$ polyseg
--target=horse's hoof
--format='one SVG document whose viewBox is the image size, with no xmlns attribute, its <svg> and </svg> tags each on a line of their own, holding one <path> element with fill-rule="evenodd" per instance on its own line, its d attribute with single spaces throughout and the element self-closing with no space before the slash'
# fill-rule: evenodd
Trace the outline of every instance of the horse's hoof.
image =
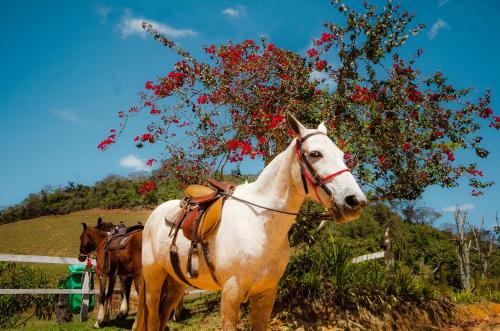
<svg viewBox="0 0 500 331">
<path fill-rule="evenodd" d="M 101 321 L 100 323 L 100 321 L 96 321 L 95 325 L 94 323 L 94 328 L 100 328 Z"/>
<path fill-rule="evenodd" d="M 128 313 L 123 312 L 119 312 L 116 318 L 119 319 L 125 319 L 127 317 Z"/>
</svg>

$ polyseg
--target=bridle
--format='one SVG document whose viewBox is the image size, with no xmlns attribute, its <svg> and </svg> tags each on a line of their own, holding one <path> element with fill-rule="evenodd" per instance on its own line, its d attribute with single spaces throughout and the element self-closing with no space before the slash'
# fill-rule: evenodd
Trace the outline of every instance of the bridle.
<svg viewBox="0 0 500 331">
<path fill-rule="evenodd" d="M 117 229 L 113 228 L 113 230 L 109 232 L 105 231 L 102 232 L 107 232 L 108 234 L 105 240 L 97 244 L 94 243 L 92 238 L 92 247 L 93 245 L 95 247 L 96 248 L 88 253 L 83 253 L 82 250 L 82 245 L 80 245 L 80 250 L 79 255 L 87 258 L 95 258 L 96 256 L 96 254 L 95 254 L 108 240 L 115 231 Z"/>
<path fill-rule="evenodd" d="M 327 181 L 345 172 L 350 172 L 349 168 L 346 168 L 327 175 L 322 178 L 316 171 L 307 158 L 306 153 L 302 150 L 302 146 L 305 141 L 309 138 L 315 135 L 321 134 L 326 136 L 327 135 L 320 131 L 318 131 L 308 134 L 303 137 L 298 137 L 296 141 L 296 153 L 299 161 L 300 167 L 301 177 L 305 193 L 308 194 L 309 190 L 308 187 L 308 183 L 311 185 L 317 197 L 319 202 L 323 202 L 322 201 L 318 193 L 318 187 L 320 187 L 332 200 L 334 192 L 326 185 Z"/>
</svg>

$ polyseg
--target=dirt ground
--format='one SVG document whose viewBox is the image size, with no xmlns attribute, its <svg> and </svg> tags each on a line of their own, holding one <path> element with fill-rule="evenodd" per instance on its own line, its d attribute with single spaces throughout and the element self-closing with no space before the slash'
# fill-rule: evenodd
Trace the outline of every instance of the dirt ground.
<svg viewBox="0 0 500 331">
<path fill-rule="evenodd" d="M 479 303 L 457 306 L 457 319 L 451 326 L 442 329 L 448 331 L 456 331 L 460 330 L 473 331 L 500 330 L 500 303 Z"/>
</svg>

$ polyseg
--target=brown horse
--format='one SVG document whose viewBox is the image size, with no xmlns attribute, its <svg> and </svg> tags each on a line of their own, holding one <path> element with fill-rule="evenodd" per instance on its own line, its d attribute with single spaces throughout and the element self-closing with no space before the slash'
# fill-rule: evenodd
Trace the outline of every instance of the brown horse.
<svg viewBox="0 0 500 331">
<path fill-rule="evenodd" d="M 96 328 L 100 327 L 103 322 L 109 320 L 112 296 L 117 275 L 120 276 L 121 286 L 121 302 L 120 311 L 116 318 L 124 318 L 128 315 L 131 284 L 133 279 L 136 291 L 139 291 L 141 268 L 142 231 L 134 231 L 126 236 L 125 245 L 122 249 L 109 250 L 110 239 L 114 236 L 123 225 L 116 226 L 111 223 L 104 222 L 99 218 L 95 227 L 89 227 L 86 223 L 82 223 L 83 227 L 83 231 L 80 237 L 80 249 L 79 260 L 83 262 L 91 255 L 95 255 L 97 263 L 96 270 L 99 277 L 100 289 L 98 307 L 98 314 L 95 326 Z"/>
</svg>

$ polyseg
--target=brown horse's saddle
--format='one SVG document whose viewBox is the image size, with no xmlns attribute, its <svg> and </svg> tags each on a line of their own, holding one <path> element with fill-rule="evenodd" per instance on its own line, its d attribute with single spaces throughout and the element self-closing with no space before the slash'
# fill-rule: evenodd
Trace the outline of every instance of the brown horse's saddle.
<svg viewBox="0 0 500 331">
<path fill-rule="evenodd" d="M 197 278 L 199 266 L 199 248 L 201 245 L 205 259 L 213 278 L 217 282 L 215 278 L 211 261 L 208 254 L 208 247 L 206 240 L 212 235 L 219 224 L 221 217 L 222 209 L 224 201 L 232 192 L 235 185 L 231 183 L 209 179 L 208 182 L 213 188 L 196 184 L 187 186 L 184 191 L 186 196 L 181 202 L 181 210 L 174 223 L 167 221 L 171 226 L 171 235 L 173 234 L 172 243 L 170 247 L 170 255 L 173 268 L 180 280 L 187 284 L 192 286 L 182 272 L 180 268 L 179 256 L 177 251 L 176 240 L 179 229 L 182 229 L 184 236 L 191 241 L 191 247 L 189 251 L 187 266 L 187 274 L 188 278 Z"/>
<path fill-rule="evenodd" d="M 114 251 L 124 249 L 128 245 L 129 239 L 132 234 L 143 230 L 144 226 L 140 223 L 127 227 L 122 224 L 118 225 L 110 234 L 107 240 L 106 247 L 105 245 L 107 251 Z"/>
</svg>

